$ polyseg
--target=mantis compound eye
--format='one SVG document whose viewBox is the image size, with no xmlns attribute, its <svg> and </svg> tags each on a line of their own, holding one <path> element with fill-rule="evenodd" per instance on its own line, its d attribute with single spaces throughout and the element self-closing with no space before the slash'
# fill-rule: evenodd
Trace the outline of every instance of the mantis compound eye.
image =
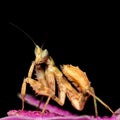
<svg viewBox="0 0 120 120">
<path fill-rule="evenodd" d="M 46 48 L 45 51 L 44 49 L 41 55 L 41 58 L 44 59 L 48 58 L 48 52 Z"/>
</svg>

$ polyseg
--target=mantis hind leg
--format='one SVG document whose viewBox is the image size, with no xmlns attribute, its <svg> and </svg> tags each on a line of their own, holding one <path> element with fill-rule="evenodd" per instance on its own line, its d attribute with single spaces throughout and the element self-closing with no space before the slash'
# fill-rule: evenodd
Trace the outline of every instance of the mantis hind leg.
<svg viewBox="0 0 120 120">
<path fill-rule="evenodd" d="M 93 98 L 97 100 L 104 106 L 113 114 L 114 112 L 109 106 L 98 97 L 95 95 L 94 90 L 91 86 L 91 89 L 87 90 L 86 92 L 90 94 Z M 96 104 L 95 105 L 96 107 Z"/>
<path fill-rule="evenodd" d="M 94 97 L 93 96 L 94 108 L 95 112 L 95 116 L 98 116 L 98 111 L 96 98 Z M 95 93 L 95 91 L 93 87 L 91 87 L 91 90 L 94 95 Z"/>
</svg>

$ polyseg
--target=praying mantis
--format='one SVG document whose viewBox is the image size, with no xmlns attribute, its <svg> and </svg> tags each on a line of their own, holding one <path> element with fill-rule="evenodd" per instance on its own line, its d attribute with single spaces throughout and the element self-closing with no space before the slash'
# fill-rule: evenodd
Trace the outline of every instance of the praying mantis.
<svg viewBox="0 0 120 120">
<path fill-rule="evenodd" d="M 74 108 L 80 111 L 82 111 L 89 96 L 92 96 L 94 100 L 95 114 L 97 117 L 98 115 L 97 107 L 96 100 L 97 100 L 104 106 L 112 113 L 114 113 L 112 109 L 105 103 L 99 98 L 95 95 L 94 89 L 95 88 L 91 87 L 91 84 L 85 72 L 82 71 L 78 66 L 74 66 L 70 64 L 65 65 L 61 65 L 59 70 L 55 63 L 53 59 L 49 54 L 47 50 L 48 49 L 43 50 L 37 45 L 35 45 L 35 52 L 34 50 L 35 55 L 35 59 L 32 63 L 29 69 L 28 74 L 28 75 L 23 81 L 21 89 L 22 105 L 22 111 L 24 108 L 24 99 L 26 92 L 26 88 L 27 84 L 31 84 L 30 85 L 37 95 L 41 95 L 46 96 L 48 97 L 44 107 L 41 113 L 43 114 L 50 100 L 51 99 L 58 103 L 59 105 L 63 106 L 65 102 L 66 96 L 67 96 L 71 103 Z M 32 78 L 33 72 L 35 69 L 36 79 L 36 80 Z M 58 96 L 56 96 L 56 89 L 55 91 L 56 86 L 55 82 L 57 83 L 58 91 Z M 41 65 L 44 64 L 45 64 L 45 68 L 43 69 Z"/>
<path fill-rule="evenodd" d="M 91 83 L 88 78 L 86 73 L 81 70 L 78 66 L 74 66 L 70 64 L 62 65 L 61 64 L 60 69 L 56 66 L 54 61 L 52 57 L 49 54 L 47 49 L 44 50 L 35 43 L 28 34 L 23 31 L 22 29 L 15 25 L 11 23 L 9 23 L 18 29 L 23 32 L 34 42 L 35 46 L 34 55 L 35 53 L 35 59 L 30 66 L 27 77 L 25 78 L 24 79 L 21 88 L 22 108 L 23 111 L 24 107 L 24 103 L 25 99 L 26 91 L 27 84 L 29 84 L 35 92 L 37 95 L 46 96 L 48 97 L 43 109 L 42 110 L 41 114 L 45 114 L 44 113 L 48 104 L 50 100 L 51 99 L 58 103 L 59 105 L 63 106 L 65 102 L 66 97 L 68 97 L 68 98 L 71 103 L 71 104 L 76 110 L 81 111 L 84 109 L 86 102 L 91 95 L 93 97 L 94 103 L 95 115 L 98 116 L 98 112 L 97 107 L 96 100 L 98 101 L 104 106 L 113 114 L 114 112 L 109 106 L 98 97 L 95 94 L 94 88 L 91 85 Z M 35 71 L 36 78 L 37 79 L 33 78 L 33 74 Z M 42 64 L 45 64 L 45 68 L 42 67 Z M 58 90 L 56 91 L 56 89 L 56 84 L 58 88 Z M 58 96 L 56 96 L 56 92 L 59 92 L 58 93 Z"/>
</svg>

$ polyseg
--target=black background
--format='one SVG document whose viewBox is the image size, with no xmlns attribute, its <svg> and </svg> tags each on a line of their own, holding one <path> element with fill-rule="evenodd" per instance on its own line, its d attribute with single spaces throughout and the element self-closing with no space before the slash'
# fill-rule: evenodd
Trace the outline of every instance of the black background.
<svg viewBox="0 0 120 120">
<path fill-rule="evenodd" d="M 113 10 L 112 8 L 108 8 L 103 10 L 103 8 L 97 8 L 83 9 L 78 9 L 81 7 L 72 8 L 63 10 L 62 8 L 58 8 L 52 9 L 47 9 L 47 6 L 43 9 L 39 7 L 33 10 L 30 6 L 30 9 L 19 7 L 16 12 L 17 5 L 14 11 L 8 13 L 8 33 L 6 43 L 6 47 L 3 51 L 5 61 L 4 68 L 2 72 L 3 80 L 1 87 L 2 88 L 0 92 L 1 96 L 0 103 L 0 110 L 1 116 L 5 116 L 7 112 L 11 109 L 21 109 L 21 100 L 16 96 L 20 91 L 22 82 L 24 77 L 27 76 L 27 72 L 32 60 L 34 60 L 34 45 L 30 39 L 23 33 L 10 24 L 11 22 L 21 28 L 32 37 L 33 40 L 40 46 L 45 42 L 43 49 L 48 49 L 49 53 L 53 57 L 55 61 L 57 66 L 64 64 L 71 64 L 79 67 L 87 73 L 88 77 L 91 82 L 91 84 L 95 89 L 96 95 L 102 99 L 105 102 L 114 110 L 120 107 L 119 100 L 120 102 L 119 93 L 119 70 L 120 66 L 119 57 L 120 46 L 119 41 L 120 39 L 118 29 L 118 16 L 116 12 L 117 8 Z M 85 106 L 84 110 L 78 114 L 94 114 L 94 111 L 92 97 L 90 97 Z M 100 115 L 111 115 L 111 113 L 103 106 L 98 102 L 98 109 Z M 71 106 L 68 100 L 63 107 L 70 110 L 79 113 Z M 28 104 L 29 109 L 33 109 Z"/>
</svg>

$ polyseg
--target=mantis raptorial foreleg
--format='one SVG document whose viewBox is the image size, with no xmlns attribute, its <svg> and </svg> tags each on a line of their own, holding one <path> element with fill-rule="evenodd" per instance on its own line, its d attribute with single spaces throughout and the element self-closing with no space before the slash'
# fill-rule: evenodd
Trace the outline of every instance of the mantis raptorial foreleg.
<svg viewBox="0 0 120 120">
<path fill-rule="evenodd" d="M 22 111 L 24 108 L 24 99 L 26 92 L 26 88 L 27 84 L 31 84 L 30 85 L 33 89 L 37 95 L 41 95 L 48 96 L 47 102 L 46 102 L 43 111 L 42 109 L 42 114 L 46 108 L 46 107 L 49 102 L 50 98 L 53 98 L 58 104 L 62 105 L 61 101 L 57 98 L 52 90 L 47 87 L 43 85 L 39 82 L 31 78 L 25 78 L 23 81 L 22 88 L 21 86 L 21 91 L 22 105 Z"/>
<path fill-rule="evenodd" d="M 28 72 L 28 78 L 32 78 L 33 73 L 35 66 L 38 66 L 40 64 L 44 63 L 48 59 L 48 51 L 46 49 L 45 50 L 42 50 L 38 45 L 35 44 L 35 50 L 34 53 L 35 53 L 35 60 L 33 61 L 30 67 Z M 24 97 L 22 98 L 22 110 L 24 107 L 23 106 L 24 106 L 24 102 L 23 102 L 24 101 Z M 23 82 L 22 86 L 27 86 L 25 85 L 25 82 Z M 22 87 L 22 89 L 27 89 L 25 87 Z M 45 83 L 45 80 L 44 81 L 40 81 L 40 82 L 44 82 Z M 41 75 L 44 75 L 44 74 L 41 74 Z M 21 90 L 21 91 L 24 91 L 24 90 Z M 43 71 L 40 71 L 43 72 Z M 41 69 L 42 70 L 42 69 Z M 37 74 L 37 73 L 36 73 Z M 42 76 L 43 77 L 43 76 Z M 45 85 L 46 86 L 46 85 Z"/>
</svg>

